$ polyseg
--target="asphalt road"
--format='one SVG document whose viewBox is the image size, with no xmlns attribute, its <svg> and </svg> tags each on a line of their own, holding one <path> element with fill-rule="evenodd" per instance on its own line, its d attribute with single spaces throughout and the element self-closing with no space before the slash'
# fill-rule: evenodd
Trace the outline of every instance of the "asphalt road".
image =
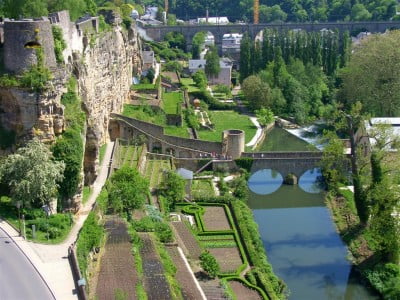
<svg viewBox="0 0 400 300">
<path fill-rule="evenodd" d="M 22 252 L 2 229 L 0 229 L 0 300 L 41 300 L 54 299 L 49 289 L 38 273 Z"/>
</svg>

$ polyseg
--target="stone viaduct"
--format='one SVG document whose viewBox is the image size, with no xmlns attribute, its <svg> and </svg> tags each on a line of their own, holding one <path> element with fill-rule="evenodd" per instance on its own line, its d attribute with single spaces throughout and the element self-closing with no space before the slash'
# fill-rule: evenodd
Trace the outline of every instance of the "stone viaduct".
<svg viewBox="0 0 400 300">
<path fill-rule="evenodd" d="M 141 27 L 145 31 L 147 36 L 155 41 L 162 41 L 168 32 L 178 32 L 183 34 L 190 49 L 192 41 L 195 34 L 202 31 L 211 32 L 214 36 L 215 44 L 221 49 L 223 35 L 229 33 L 244 33 L 246 32 L 254 39 L 259 32 L 267 28 L 270 29 L 282 30 L 301 29 L 307 31 L 319 31 L 323 29 L 338 30 L 339 32 L 360 30 L 375 33 L 380 32 L 384 32 L 388 29 L 400 29 L 400 21 L 373 21 L 369 22 L 338 22 L 316 23 L 283 23 L 275 24 L 271 23 L 265 24 L 239 24 L 217 25 L 188 25 L 166 26 L 151 26 Z"/>
<path fill-rule="evenodd" d="M 318 164 L 322 157 L 322 152 L 306 151 L 303 152 L 275 152 L 253 153 L 243 153 L 241 157 L 248 157 L 254 159 L 251 169 L 252 173 L 262 169 L 272 169 L 278 171 L 284 179 L 289 173 L 295 174 L 298 179 L 308 170 L 318 167 Z"/>
</svg>

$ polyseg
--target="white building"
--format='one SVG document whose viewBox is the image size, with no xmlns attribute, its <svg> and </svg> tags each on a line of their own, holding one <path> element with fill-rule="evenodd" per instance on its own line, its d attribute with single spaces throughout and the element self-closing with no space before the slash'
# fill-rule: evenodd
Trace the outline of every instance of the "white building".
<svg viewBox="0 0 400 300">
<path fill-rule="evenodd" d="M 228 58 L 221 58 L 220 61 L 220 71 L 217 77 L 213 78 L 208 78 L 208 80 L 211 85 L 221 84 L 229 86 L 231 85 L 232 61 Z M 203 70 L 205 69 L 206 61 L 205 59 L 200 59 L 196 60 L 189 60 L 189 70 L 191 74 L 195 73 L 199 70 Z"/>
<path fill-rule="evenodd" d="M 197 18 L 197 23 L 202 24 L 206 23 L 209 24 L 221 25 L 225 25 L 229 24 L 229 21 L 227 17 L 208 17 L 208 19 L 205 17 L 201 18 Z"/>
<path fill-rule="evenodd" d="M 215 43 L 214 35 L 212 33 L 208 32 L 207 33 L 205 37 L 205 40 L 204 45 L 207 46 L 213 46 Z"/>
</svg>

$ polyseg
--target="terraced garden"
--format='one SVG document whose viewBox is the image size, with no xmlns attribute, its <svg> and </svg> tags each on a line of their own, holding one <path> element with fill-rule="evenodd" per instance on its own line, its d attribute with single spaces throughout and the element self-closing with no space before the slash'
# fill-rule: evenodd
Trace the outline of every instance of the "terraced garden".
<svg viewBox="0 0 400 300">
<path fill-rule="evenodd" d="M 150 184 L 150 188 L 155 188 L 161 183 L 163 176 L 163 171 L 166 170 L 171 170 L 171 164 L 169 160 L 147 160 L 146 167 L 145 177 L 149 180 Z"/>
<path fill-rule="evenodd" d="M 236 299 L 268 299 L 265 293 L 259 288 L 251 284 L 243 277 L 250 269 L 247 256 L 233 220 L 229 207 L 223 204 L 208 204 L 184 205 L 179 206 L 182 213 L 193 215 L 195 220 L 196 228 L 193 232 L 199 244 L 201 249 L 208 250 L 216 259 L 220 267 L 220 272 L 218 275 L 236 295 Z"/>
<path fill-rule="evenodd" d="M 197 180 L 193 180 L 192 185 L 192 195 L 194 198 L 195 199 L 204 195 L 206 195 L 211 196 L 209 197 L 215 196 L 215 191 L 212 185 L 212 183 L 210 179 L 199 179 Z"/>
<path fill-rule="evenodd" d="M 138 166 L 140 156 L 143 150 L 143 146 L 125 145 L 124 145 L 120 142 L 117 152 L 114 159 L 117 159 L 118 163 L 117 163 L 119 167 L 127 166 L 135 168 Z"/>
</svg>

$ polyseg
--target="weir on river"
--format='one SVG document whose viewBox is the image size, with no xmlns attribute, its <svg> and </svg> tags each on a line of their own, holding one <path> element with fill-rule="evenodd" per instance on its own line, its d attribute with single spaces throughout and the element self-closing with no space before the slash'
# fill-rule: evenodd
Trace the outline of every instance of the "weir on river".
<svg viewBox="0 0 400 300">
<path fill-rule="evenodd" d="M 324 202 L 324 192 L 317 180 L 321 173 L 315 166 L 300 176 L 298 185 L 283 185 L 283 177 L 278 171 L 269 169 L 258 169 L 253 171 L 248 183 L 250 190 L 249 206 L 251 207 L 261 235 L 268 258 L 276 274 L 285 281 L 290 291 L 289 299 L 355 299 L 377 299 L 367 289 L 358 282 L 352 271 L 352 265 L 347 259 L 348 251 L 337 232 L 329 211 Z M 294 148 L 287 143 L 287 137 L 282 144 L 281 134 L 286 135 L 281 129 L 272 129 L 279 131 L 269 134 L 265 142 L 275 146 L 274 151 L 296 150 L 301 151 L 310 150 L 306 144 L 294 142 L 301 147 Z"/>
</svg>

